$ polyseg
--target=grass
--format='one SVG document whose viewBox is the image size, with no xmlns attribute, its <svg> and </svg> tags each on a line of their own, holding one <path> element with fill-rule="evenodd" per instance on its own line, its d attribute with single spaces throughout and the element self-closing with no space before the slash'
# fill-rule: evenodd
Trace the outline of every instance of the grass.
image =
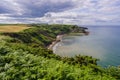
<svg viewBox="0 0 120 80">
<path fill-rule="evenodd" d="M 1 40 L 7 36 L 4 36 L 0 35 L 0 40 Z"/>
<path fill-rule="evenodd" d="M 0 25 L 0 32 L 19 32 L 26 29 L 31 28 L 26 25 L 22 25 L 18 24 L 20 25 L 16 24 L 12 24 L 14 25 Z"/>
</svg>

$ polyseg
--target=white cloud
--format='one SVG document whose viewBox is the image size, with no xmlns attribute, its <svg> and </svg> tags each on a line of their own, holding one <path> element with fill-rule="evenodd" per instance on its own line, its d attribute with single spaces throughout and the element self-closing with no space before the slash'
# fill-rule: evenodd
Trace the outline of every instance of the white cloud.
<svg viewBox="0 0 120 80">
<path fill-rule="evenodd" d="M 25 1 L 17 0 L 2 0 L 0 3 L 0 21 L 5 22 L 6 22 L 11 19 L 11 22 L 18 22 L 31 23 L 35 22 L 48 23 L 59 23 L 68 24 L 66 23 L 73 24 L 119 24 L 120 18 L 120 9 L 119 11 L 120 5 L 120 0 L 23 0 Z"/>
</svg>

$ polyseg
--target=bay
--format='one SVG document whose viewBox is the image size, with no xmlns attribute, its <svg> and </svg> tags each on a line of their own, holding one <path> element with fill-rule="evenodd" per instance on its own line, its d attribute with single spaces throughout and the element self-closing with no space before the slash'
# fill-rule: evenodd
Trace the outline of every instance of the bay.
<svg viewBox="0 0 120 80">
<path fill-rule="evenodd" d="M 76 55 L 85 55 L 92 56 L 92 57 L 100 59 L 100 62 L 99 60 L 98 65 L 100 65 L 104 67 L 111 65 L 112 66 L 119 66 L 120 64 L 120 26 L 87 26 L 88 28 L 88 32 L 89 30 L 90 34 L 86 36 L 80 36 L 70 35 L 63 37 L 62 41 L 58 43 L 54 51 L 57 54 L 61 56 L 65 56 L 72 57 Z"/>
</svg>

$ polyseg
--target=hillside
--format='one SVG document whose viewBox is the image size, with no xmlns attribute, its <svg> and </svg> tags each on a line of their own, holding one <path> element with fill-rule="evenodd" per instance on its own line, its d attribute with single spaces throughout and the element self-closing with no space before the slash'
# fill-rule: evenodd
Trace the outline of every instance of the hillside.
<svg viewBox="0 0 120 80">
<path fill-rule="evenodd" d="M 1 32 L 0 45 L 0 79 L 3 80 L 49 80 L 115 80 L 120 78 L 120 72 L 119 68 L 114 67 L 104 68 L 97 66 L 97 63 L 98 59 L 93 58 L 90 56 L 84 56 L 78 55 L 75 57 L 70 58 L 66 57 L 61 57 L 55 54 L 50 50 L 47 49 L 47 45 L 48 46 L 55 40 L 57 35 L 62 34 L 77 33 L 85 33 L 85 29 L 87 29 L 88 28 L 80 27 L 79 27 L 75 25 L 46 25 L 36 24 L 32 24 L 30 25 L 26 25 L 30 27 L 29 28 L 18 32 L 5 32 L 7 31 Z"/>
</svg>

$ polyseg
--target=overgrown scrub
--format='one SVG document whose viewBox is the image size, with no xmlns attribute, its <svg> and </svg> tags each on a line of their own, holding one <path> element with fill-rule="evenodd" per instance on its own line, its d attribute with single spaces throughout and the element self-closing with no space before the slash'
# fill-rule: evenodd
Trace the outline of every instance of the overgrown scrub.
<svg viewBox="0 0 120 80">
<path fill-rule="evenodd" d="M 39 56 L 33 55 L 35 54 L 29 54 L 26 50 L 26 52 L 22 50 L 13 50 L 10 48 L 4 45 L 0 46 L 0 79 L 3 80 L 35 80 L 115 80 L 115 79 L 106 74 L 95 73 L 92 68 L 86 66 L 80 67 L 77 66 L 79 65 L 70 65 L 61 61 L 59 61 L 53 58 L 51 59 L 46 58 Z M 3 50 L 4 48 L 4 52 L 3 54 Z"/>
<path fill-rule="evenodd" d="M 62 58 L 63 62 L 67 62 L 69 64 L 76 65 L 74 64 L 79 64 L 79 66 L 84 66 L 82 65 L 87 66 L 91 64 L 97 65 L 97 63 L 98 59 L 94 58 L 91 57 L 93 56 L 85 56 L 77 55 L 77 56 L 69 58 L 68 57 L 64 57 Z"/>
<path fill-rule="evenodd" d="M 47 58 L 53 58 L 57 60 L 60 60 L 61 58 L 61 57 L 55 54 L 53 54 L 53 51 L 47 49 L 40 46 L 38 47 L 29 46 L 25 44 L 19 43 L 10 43 L 12 44 L 7 44 L 7 46 L 11 47 L 13 51 L 14 50 L 15 51 L 21 49 L 19 50 L 26 51 L 30 54 L 36 55 L 37 56 L 41 56 Z"/>
<path fill-rule="evenodd" d="M 104 69 L 104 70 L 107 74 L 112 76 L 118 80 L 120 80 L 120 67 L 110 66 L 109 67 Z"/>
</svg>

